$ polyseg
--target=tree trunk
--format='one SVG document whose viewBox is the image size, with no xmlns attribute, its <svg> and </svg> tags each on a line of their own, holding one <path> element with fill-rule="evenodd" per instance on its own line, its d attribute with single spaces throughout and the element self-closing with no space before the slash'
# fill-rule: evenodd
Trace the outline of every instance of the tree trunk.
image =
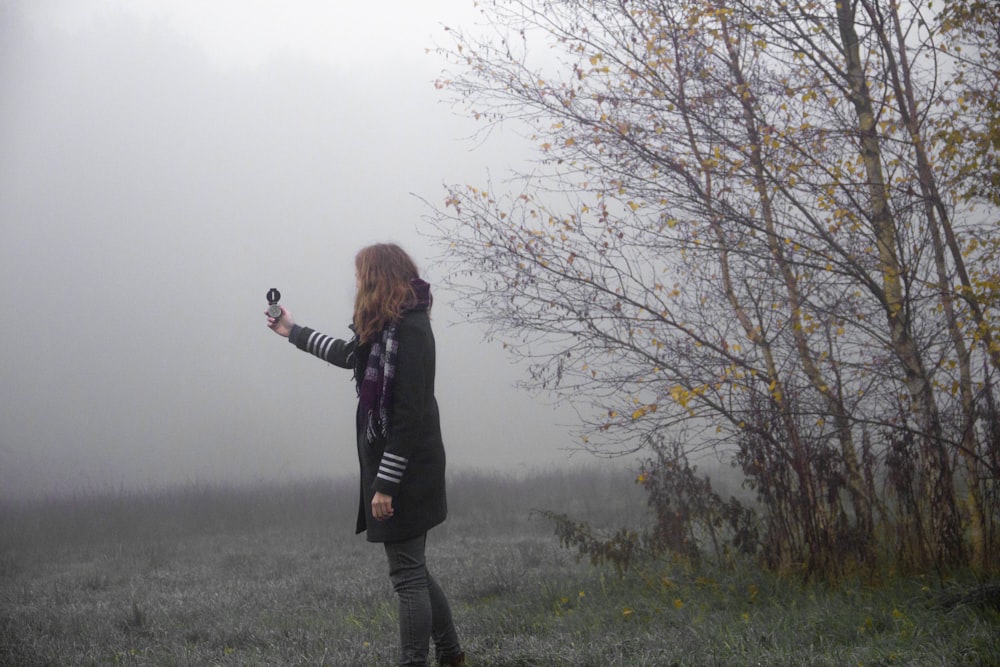
<svg viewBox="0 0 1000 667">
<path fill-rule="evenodd" d="M 839 2 L 836 7 L 851 100 L 856 113 L 861 154 L 868 179 L 872 229 L 877 247 L 886 316 L 893 348 L 903 367 L 904 379 L 922 434 L 922 465 L 917 474 L 928 476 L 926 509 L 930 516 L 932 547 L 936 566 L 945 567 L 960 563 L 963 551 L 961 523 L 954 492 L 951 462 L 944 444 L 939 412 L 917 343 L 913 338 L 903 293 L 902 270 L 895 249 L 897 233 L 884 174 L 872 100 L 864 71 L 851 3 Z"/>
</svg>

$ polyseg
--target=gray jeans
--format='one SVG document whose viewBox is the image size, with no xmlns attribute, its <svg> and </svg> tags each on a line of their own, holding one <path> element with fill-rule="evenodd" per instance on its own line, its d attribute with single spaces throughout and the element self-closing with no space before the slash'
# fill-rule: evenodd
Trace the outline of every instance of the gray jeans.
<svg viewBox="0 0 1000 667">
<path fill-rule="evenodd" d="M 428 666 L 429 639 L 433 638 L 438 662 L 446 660 L 461 653 L 458 639 L 447 598 L 440 587 L 427 571 L 425 559 L 426 533 L 415 538 L 399 542 L 388 542 L 384 544 L 388 560 L 390 579 L 399 601 L 399 620 L 401 655 L 400 666 Z"/>
</svg>

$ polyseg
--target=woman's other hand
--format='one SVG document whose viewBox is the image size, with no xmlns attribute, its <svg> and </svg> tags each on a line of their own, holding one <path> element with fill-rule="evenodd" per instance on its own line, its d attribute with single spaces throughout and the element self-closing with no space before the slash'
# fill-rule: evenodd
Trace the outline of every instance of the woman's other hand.
<svg viewBox="0 0 1000 667">
<path fill-rule="evenodd" d="M 267 317 L 267 325 L 271 330 L 280 335 L 287 338 L 290 334 L 292 327 L 294 324 L 294 320 L 290 312 L 286 310 L 283 306 L 278 306 L 281 310 L 281 316 L 277 318 L 273 318 L 264 313 Z"/>
<path fill-rule="evenodd" d="M 389 519 L 393 516 L 392 500 L 392 496 L 379 492 L 375 492 L 371 506 L 373 516 L 376 520 L 381 521 Z"/>
</svg>

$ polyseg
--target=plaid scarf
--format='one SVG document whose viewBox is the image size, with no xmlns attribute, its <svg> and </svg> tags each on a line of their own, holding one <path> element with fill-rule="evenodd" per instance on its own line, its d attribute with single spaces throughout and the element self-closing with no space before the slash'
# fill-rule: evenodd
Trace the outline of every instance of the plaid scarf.
<svg viewBox="0 0 1000 667">
<path fill-rule="evenodd" d="M 385 326 L 379 339 L 372 342 L 359 390 L 361 413 L 365 420 L 365 433 L 367 442 L 371 444 L 376 438 L 388 436 L 389 413 L 392 403 L 392 394 L 397 361 L 398 341 L 397 336 L 398 320 Z M 405 309 L 403 313 L 429 310 L 432 302 L 429 283 L 416 278 L 412 283 L 416 297 L 415 303 Z"/>
</svg>

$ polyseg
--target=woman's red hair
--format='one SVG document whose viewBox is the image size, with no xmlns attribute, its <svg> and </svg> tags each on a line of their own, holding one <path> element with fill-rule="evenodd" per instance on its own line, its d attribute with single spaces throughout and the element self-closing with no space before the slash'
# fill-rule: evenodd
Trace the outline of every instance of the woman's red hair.
<svg viewBox="0 0 1000 667">
<path fill-rule="evenodd" d="M 361 249 L 357 254 L 355 260 L 358 283 L 354 312 L 354 323 L 356 332 L 362 344 L 370 343 L 378 337 L 385 326 L 400 319 L 405 311 L 417 301 L 412 282 L 420 277 L 415 264 L 406 252 L 396 244 L 375 244 Z"/>
</svg>

